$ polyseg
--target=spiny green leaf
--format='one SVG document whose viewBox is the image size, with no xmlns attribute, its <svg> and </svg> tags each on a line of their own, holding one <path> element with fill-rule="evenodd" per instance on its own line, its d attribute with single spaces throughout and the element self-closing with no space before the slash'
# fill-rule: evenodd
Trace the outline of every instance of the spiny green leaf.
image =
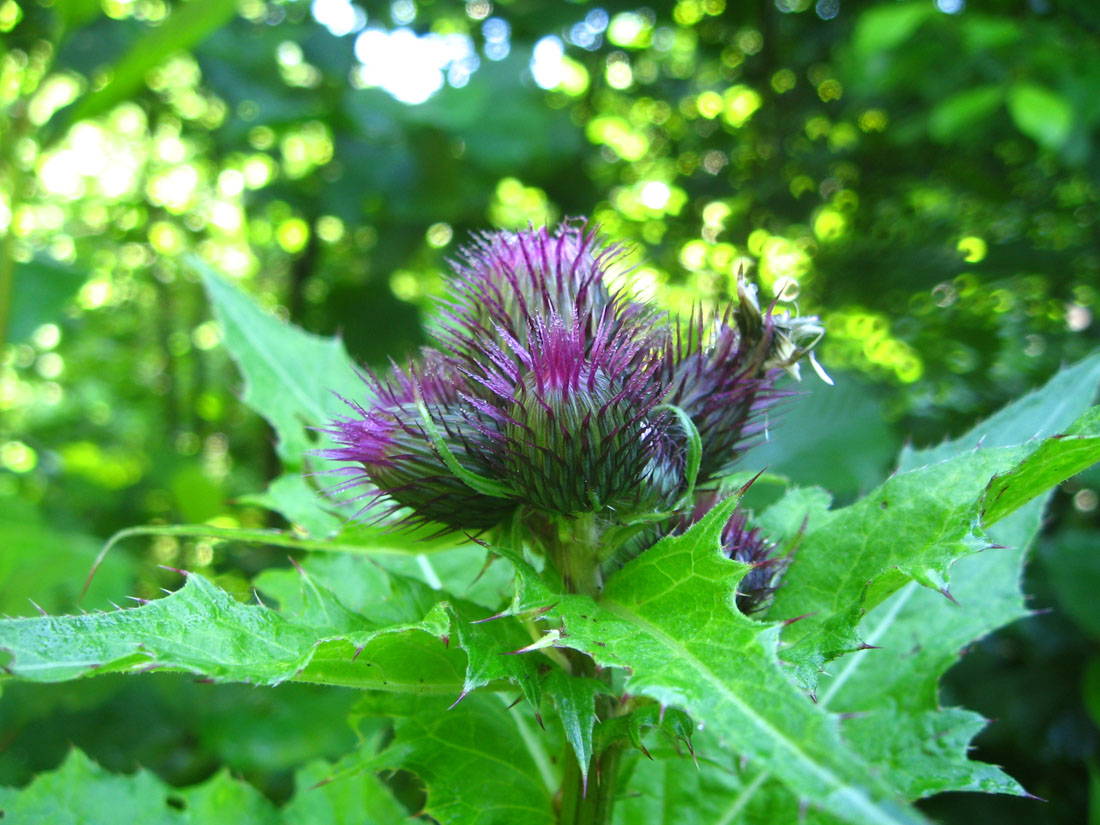
<svg viewBox="0 0 1100 825">
<path fill-rule="evenodd" d="M 1094 414 L 1087 414 L 1072 436 L 1033 440 L 1018 446 L 977 449 L 894 477 L 860 501 L 842 510 L 811 513 L 808 528 L 768 618 L 786 619 L 806 617 L 789 627 L 783 638 L 794 646 L 784 650 L 784 658 L 796 665 L 799 681 L 811 689 L 824 662 L 860 646 L 854 630 L 865 610 L 870 609 L 911 580 L 947 593 L 949 567 L 956 561 L 991 545 L 984 529 L 1053 485 L 1100 460 L 1100 427 Z M 795 522 L 802 503 L 782 500 L 761 518 L 767 529 L 777 532 Z"/>
<path fill-rule="evenodd" d="M 413 623 L 431 611 L 441 595 L 425 582 L 395 573 L 389 565 L 377 564 L 371 559 L 340 554 L 310 556 L 301 564 L 311 579 L 332 591 L 344 606 L 379 626 Z M 461 686 L 461 695 L 502 679 L 513 679 L 537 710 L 542 696 L 531 659 L 506 655 L 531 641 L 515 622 L 478 624 L 472 622 L 485 617 L 482 609 L 461 599 L 452 598 L 446 609 L 460 646 L 468 658 Z M 285 609 L 300 613 L 304 610 L 303 598 L 309 594 L 302 577 L 293 569 L 266 570 L 255 582 L 260 591 L 278 598 Z M 437 563 L 457 553 L 465 564 L 467 581 L 475 575 L 486 551 L 475 545 L 456 551 L 446 551 L 431 557 Z M 454 585 L 459 571 L 441 565 L 441 574 Z M 493 607 L 499 607 L 504 599 L 498 594 Z M 475 551 L 475 559 L 468 556 L 467 549 Z"/>
<path fill-rule="evenodd" d="M 10 676 L 33 681 L 61 681 L 99 673 L 158 669 L 183 670 L 218 680 L 273 684 L 289 680 L 399 692 L 441 694 L 453 700 L 479 687 L 515 682 L 537 710 L 541 697 L 538 675 L 530 658 L 505 656 L 530 641 L 516 623 L 471 624 L 484 616 L 485 608 L 457 599 L 440 602 L 440 594 L 426 583 L 385 570 L 367 557 L 344 554 L 319 554 L 308 557 L 300 569 L 268 569 L 255 580 L 260 594 L 279 603 L 280 609 L 242 604 L 200 576 L 191 573 L 181 590 L 138 608 L 78 616 L 0 620 L 0 648 L 13 654 L 5 669 Z M 459 644 L 449 645 L 455 633 Z"/>
<path fill-rule="evenodd" d="M 1000 546 L 962 559 L 951 568 L 953 603 L 911 581 L 871 611 L 859 627 L 866 642 L 879 648 L 853 652 L 829 667 L 831 674 L 822 679 L 819 701 L 830 709 L 852 713 L 843 724 L 846 737 L 868 760 L 882 765 L 892 783 L 912 799 L 951 789 L 1022 794 L 1021 786 L 997 768 L 967 759 L 968 741 L 985 723 L 977 714 L 957 708 L 939 709 L 938 681 L 968 645 L 1006 624 L 1027 615 L 1019 585 L 1023 559 L 1041 524 L 1046 496 L 1039 496 L 988 529 L 988 539 Z M 1094 356 L 1060 372 L 1045 387 L 1022 398 L 965 435 L 927 451 L 904 451 L 902 458 L 903 472 L 971 454 L 977 445 L 1001 446 L 1065 432 L 1075 439 L 1095 428 L 1096 410 L 1086 411 L 1100 376 L 1100 356 Z M 1020 470 L 995 479 L 990 490 L 998 489 L 997 482 L 1032 483 L 1047 466 L 1040 459 L 1065 438 L 1042 442 Z M 1063 455 L 1073 455 L 1073 446 Z"/>
<path fill-rule="evenodd" d="M 536 661 L 530 657 L 509 655 L 530 641 L 516 622 L 472 623 L 470 611 L 459 605 L 453 605 L 454 617 L 460 645 L 467 655 L 467 666 L 462 687 L 462 698 L 478 688 L 499 680 L 510 680 L 516 684 L 535 712 L 539 711 L 543 691 Z"/>
<path fill-rule="evenodd" d="M 925 820 L 896 801 L 894 792 L 842 742 L 836 722 L 793 687 L 774 654 L 778 628 L 747 619 L 733 607 L 736 585 L 750 568 L 721 556 L 719 536 L 737 501 L 732 497 L 713 509 L 701 522 L 682 536 L 666 538 L 611 577 L 599 603 L 585 596 L 558 594 L 550 598 L 554 608 L 546 614 L 554 644 L 586 652 L 600 665 L 630 669 L 626 691 L 682 708 L 756 765 L 782 779 L 795 794 L 851 823 L 913 823 Z M 530 569 L 516 565 L 524 589 L 532 582 Z M 521 594 L 517 603 L 529 607 L 530 596 Z M 534 579 L 535 592 L 546 585 Z"/>
<path fill-rule="evenodd" d="M 1022 444 L 1033 439 L 1049 437 L 1066 431 L 1093 401 L 1100 381 L 1100 351 L 1058 372 L 1043 386 L 1014 401 L 958 438 L 924 449 L 903 448 L 897 472 L 902 473 L 957 456 L 979 447 L 998 447 Z"/>
<path fill-rule="evenodd" d="M 560 670 L 554 670 L 547 677 L 546 689 L 552 695 L 566 738 L 577 759 L 585 787 L 588 781 L 588 770 L 593 754 L 593 730 L 596 720 L 596 696 L 610 693 L 609 686 L 597 680 L 570 675 Z"/>
<path fill-rule="evenodd" d="M 983 524 L 992 525 L 1038 495 L 1051 489 L 1063 481 L 1090 467 L 1100 459 L 1100 407 L 1088 411 L 1063 435 L 1049 438 L 1018 467 L 993 479 L 984 497 L 982 517 Z"/>
<path fill-rule="evenodd" d="M 367 693 L 359 705 L 362 714 L 380 714 L 396 717 L 393 741 L 381 754 L 345 760 L 344 773 L 402 768 L 417 774 L 427 785 L 427 801 L 423 812 L 444 825 L 550 825 L 556 821 L 551 801 L 557 782 L 541 740 L 522 705 L 509 710 L 495 695 L 475 694 L 449 710 L 446 702 L 422 697 L 386 697 Z"/>
<path fill-rule="evenodd" d="M 111 774 L 74 748 L 58 769 L 39 775 L 26 789 L 0 788 L 0 808 L 6 821 L 23 825 L 77 825 L 124 822 L 146 825 L 222 825 L 227 822 L 260 825 L 396 825 L 408 816 L 383 784 L 371 773 L 326 783 L 332 767 L 320 762 L 311 763 L 296 774 L 297 793 L 283 809 L 278 809 L 250 784 L 231 778 L 225 769 L 199 785 L 183 788 L 171 787 L 144 769 L 132 775 Z"/>
<path fill-rule="evenodd" d="M 327 589 L 305 582 L 300 615 L 288 616 L 263 606 L 241 604 L 197 574 L 190 574 L 180 591 L 137 608 L 76 616 L 0 620 L 0 647 L 13 654 L 5 669 L 9 675 L 32 681 L 61 681 L 104 672 L 131 672 L 160 668 L 192 672 L 217 680 L 274 684 L 291 679 L 376 689 L 456 694 L 462 678 L 463 654 L 447 650 L 436 637 L 447 635 L 451 623 L 444 607 L 439 604 L 418 621 L 380 627 L 346 609 Z"/>
</svg>

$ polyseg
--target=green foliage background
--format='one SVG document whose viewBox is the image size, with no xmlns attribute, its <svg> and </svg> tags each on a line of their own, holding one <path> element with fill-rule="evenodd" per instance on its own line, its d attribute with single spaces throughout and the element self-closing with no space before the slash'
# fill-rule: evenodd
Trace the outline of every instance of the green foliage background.
<svg viewBox="0 0 1100 825">
<path fill-rule="evenodd" d="M 884 479 L 901 444 L 936 445 L 1096 348 L 1098 287 L 1100 11 L 1088 0 L 977 3 L 682 0 L 676 3 L 361 3 L 366 26 L 468 36 L 481 60 L 467 81 L 411 106 L 363 82 L 351 34 L 336 37 L 302 2 L 3 0 L 0 4 L 0 346 L 0 613 L 72 612 L 89 565 L 106 536 L 138 523 L 206 522 L 216 527 L 287 527 L 264 504 L 294 501 L 296 476 L 281 477 L 281 460 L 301 455 L 303 433 L 293 420 L 274 433 L 240 402 L 242 382 L 221 341 L 233 334 L 232 319 L 212 317 L 197 272 L 204 264 L 227 274 L 262 304 L 314 333 L 341 333 L 347 352 L 369 365 L 412 352 L 425 339 L 420 314 L 440 292 L 440 271 L 469 231 L 589 214 L 613 237 L 634 244 L 634 287 L 654 290 L 673 311 L 728 296 L 738 267 L 827 320 L 821 359 L 838 380 L 833 390 L 810 381 L 751 462 L 831 490 L 843 504 Z M 1100 815 L 1094 792 L 1100 695 L 1097 522 L 1097 470 L 1063 484 L 1026 572 L 1032 608 L 1053 608 L 986 639 L 949 672 L 943 698 L 998 720 L 978 740 L 977 758 L 1000 765 L 1048 803 L 1005 797 L 941 796 L 924 807 L 946 823 L 980 816 L 1020 822 L 1077 822 Z M 20 785 L 61 763 L 72 742 L 112 772 L 145 767 L 181 787 L 206 779 L 225 766 L 280 802 L 357 741 L 345 721 L 357 694 L 299 684 L 263 690 L 156 675 L 61 685 L 6 685 L 0 701 L 0 785 Z M 83 604 L 88 610 L 178 587 L 178 577 L 158 564 L 196 571 L 247 600 L 256 575 L 276 584 L 287 552 L 235 543 L 163 536 L 125 543 L 109 555 Z M 279 365 L 316 383 L 305 403 L 336 409 L 323 390 L 346 381 L 330 345 L 317 341 L 307 364 L 278 358 Z M 557 35 L 566 53 L 554 89 L 539 88 L 529 66 L 534 46 Z M 418 785 L 399 773 L 397 786 L 415 808 Z M 488 721 L 501 710 L 486 703 L 468 712 Z M 365 708 L 360 736 L 380 728 Z"/>
</svg>

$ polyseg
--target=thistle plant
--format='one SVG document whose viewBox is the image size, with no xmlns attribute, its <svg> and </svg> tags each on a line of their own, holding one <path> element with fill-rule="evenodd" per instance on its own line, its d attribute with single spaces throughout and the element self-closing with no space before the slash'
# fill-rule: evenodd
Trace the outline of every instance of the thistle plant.
<svg viewBox="0 0 1100 825">
<path fill-rule="evenodd" d="M 337 762 L 304 766 L 287 817 L 254 788 L 224 772 L 194 788 L 170 789 L 152 775 L 112 776 L 78 752 L 24 789 L 0 789 L 5 821 L 58 821 L 58 804 L 80 812 L 100 798 L 119 800 L 103 818 L 139 820 L 154 807 L 171 822 L 300 821 L 401 822 L 415 815 L 440 825 L 554 825 L 693 822 L 912 825 L 929 822 L 913 803 L 942 790 L 1028 794 L 999 768 L 969 758 L 969 742 L 985 723 L 976 713 L 939 704 L 938 681 L 967 645 L 1026 613 L 1018 583 L 1051 487 L 1100 460 L 1100 408 L 1088 407 L 1100 378 L 1100 353 L 1066 368 L 1042 388 L 962 436 L 928 449 L 903 451 L 891 476 L 843 507 L 818 487 L 801 487 L 759 465 L 753 445 L 788 437 L 778 413 L 802 400 L 795 380 L 812 355 L 824 332 L 820 320 L 760 299 L 755 286 L 739 278 L 730 301 L 676 319 L 624 291 L 623 251 L 581 222 L 479 236 L 459 254 L 433 324 L 434 345 L 382 374 L 358 370 L 337 339 L 321 339 L 280 323 L 195 259 L 229 348 L 245 377 L 244 400 L 273 424 L 285 470 L 255 502 L 278 512 L 293 526 L 284 532 L 205 525 L 131 527 L 111 541 L 142 534 L 261 544 L 292 553 L 294 565 L 273 563 L 250 581 L 255 598 L 235 596 L 193 571 L 174 593 L 130 609 L 0 620 L 0 663 L 7 679 L 54 683 L 112 672 L 181 671 L 211 681 L 269 686 L 293 680 L 362 691 L 350 715 L 361 740 Z M 812 432 L 815 445 L 832 439 L 832 419 L 821 415 Z"/>
</svg>

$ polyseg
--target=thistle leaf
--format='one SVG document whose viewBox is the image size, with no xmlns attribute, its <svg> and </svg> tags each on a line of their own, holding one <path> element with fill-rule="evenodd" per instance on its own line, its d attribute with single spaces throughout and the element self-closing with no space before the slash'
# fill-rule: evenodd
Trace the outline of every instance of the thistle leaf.
<svg viewBox="0 0 1100 825">
<path fill-rule="evenodd" d="M 227 347 L 245 378 L 243 401 L 267 419 L 278 435 L 277 447 L 280 456 L 289 467 L 300 468 L 306 452 L 318 446 L 308 428 L 322 426 L 347 408 L 335 393 L 352 397 L 363 392 L 365 385 L 358 376 L 342 342 L 336 338 L 323 338 L 289 325 L 264 312 L 249 298 L 214 272 L 197 257 L 190 256 L 187 262 L 201 277 L 211 301 Z"/>
<path fill-rule="evenodd" d="M 840 739 L 837 720 L 818 708 L 792 685 L 776 657 L 777 628 L 749 620 L 733 608 L 735 588 L 750 566 L 728 560 L 720 554 L 720 534 L 737 501 L 732 497 L 713 509 L 702 521 L 682 536 L 666 538 L 612 576 L 599 602 L 583 596 L 556 593 L 544 618 L 558 635 L 555 644 L 588 653 L 599 665 L 630 669 L 626 690 L 684 709 L 737 753 L 781 779 L 797 795 L 850 823 L 918 823 L 925 819 L 899 802 L 896 793 Z M 517 564 L 523 591 L 530 582 L 535 594 L 546 586 Z M 521 591 L 518 604 L 530 605 L 530 596 Z"/>
<path fill-rule="evenodd" d="M 901 460 L 902 479 L 957 462 L 973 461 L 975 455 L 1023 441 L 1026 458 L 992 481 L 977 500 L 969 501 L 977 526 L 995 548 L 961 558 L 952 566 L 950 586 L 954 602 L 912 580 L 874 607 L 858 626 L 863 642 L 878 647 L 852 653 L 832 664 L 817 689 L 820 704 L 845 713 L 844 736 L 868 761 L 881 765 L 891 783 L 913 799 L 949 789 L 1024 794 L 1022 787 L 997 768 L 967 759 L 969 741 L 986 723 L 978 714 L 958 708 L 940 709 L 937 682 L 968 646 L 1002 626 L 1027 615 L 1019 583 L 1024 557 L 1040 526 L 1050 484 L 1095 459 L 1097 409 L 1087 410 L 1094 388 L 1100 379 L 1100 356 L 1094 356 L 1061 372 L 1045 385 L 955 440 L 924 451 L 905 450 Z M 828 503 L 816 494 L 799 491 L 788 497 L 798 505 L 783 515 L 787 534 L 797 529 L 797 511 L 810 512 L 810 524 L 821 520 Z M 846 559 L 875 541 L 873 532 L 855 532 L 845 544 L 838 530 L 829 550 L 835 559 Z M 895 514 L 888 508 L 878 529 L 911 548 L 922 546 L 904 525 L 887 521 Z M 926 491 L 929 503 L 951 493 L 942 490 Z M 851 612 L 851 630 L 860 619 L 859 609 Z M 816 616 L 793 624 L 791 634 Z M 798 553 L 812 552 L 813 541 Z M 878 490 L 867 501 L 878 501 Z"/>
<path fill-rule="evenodd" d="M 585 787 L 588 781 L 588 770 L 593 754 L 593 731 L 596 721 L 596 696 L 611 693 L 607 685 L 595 679 L 572 676 L 560 670 L 554 670 L 547 677 L 546 690 L 552 695 L 566 738 L 577 759 Z"/>
<path fill-rule="evenodd" d="M 471 696 L 450 710 L 445 702 L 427 697 L 398 697 L 367 693 L 356 707 L 360 714 L 396 717 L 393 742 L 381 753 L 345 760 L 341 775 L 386 769 L 406 769 L 418 775 L 427 785 L 427 800 L 423 812 L 443 825 L 515 825 L 550 825 L 557 821 L 551 802 L 557 779 L 541 740 L 524 707 L 507 708 L 498 697 L 482 694 Z"/>
<path fill-rule="evenodd" d="M 319 563 L 317 568 L 342 582 L 341 594 L 355 609 L 350 609 L 322 582 L 303 571 L 271 571 L 257 579 L 262 591 L 282 602 L 282 610 L 240 603 L 198 574 L 189 574 L 182 588 L 166 597 L 136 608 L 84 615 L 0 620 L 0 647 L 11 655 L 4 668 L 8 676 L 30 681 L 57 682 L 108 672 L 135 672 L 156 669 L 186 671 L 217 681 L 237 681 L 271 685 L 290 680 L 379 690 L 443 695 L 451 702 L 461 693 L 502 678 L 529 681 L 529 662 L 499 655 L 520 643 L 515 625 L 484 626 L 467 633 L 467 616 L 482 610 L 462 602 L 440 602 L 437 594 L 423 583 L 380 570 L 359 557 L 331 557 L 334 561 Z M 447 645 L 457 623 L 459 644 Z M 465 657 L 462 644 L 470 645 Z"/>
<path fill-rule="evenodd" d="M 911 581 L 947 594 L 950 565 L 993 544 L 986 528 L 1059 482 L 1100 461 L 1100 419 L 1091 411 L 1066 435 L 1009 446 L 977 449 L 895 476 L 854 505 L 834 511 L 811 510 L 799 549 L 768 618 L 787 620 L 806 617 L 786 629 L 784 659 L 796 665 L 799 682 L 812 690 L 825 662 L 862 645 L 854 630 L 864 614 Z M 765 529 L 779 535 L 806 516 L 804 493 L 779 501 L 761 519 Z"/>
<path fill-rule="evenodd" d="M 0 808 L 6 820 L 33 825 L 75 825 L 92 822 L 139 822 L 145 825 L 218 825 L 227 821 L 260 825 L 392 825 L 408 815 L 377 777 L 367 774 L 317 786 L 331 774 L 331 769 L 319 761 L 306 766 L 296 774 L 297 794 L 280 810 L 249 784 L 232 778 L 225 769 L 199 785 L 183 788 L 172 787 L 144 768 L 131 775 L 111 774 L 75 748 L 56 770 L 38 775 L 25 789 L 0 788 Z"/>
</svg>

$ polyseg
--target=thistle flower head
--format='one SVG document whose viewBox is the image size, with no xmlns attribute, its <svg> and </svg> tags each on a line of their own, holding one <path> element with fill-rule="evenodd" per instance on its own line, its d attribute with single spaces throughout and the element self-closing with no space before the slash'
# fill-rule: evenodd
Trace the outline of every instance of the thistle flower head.
<svg viewBox="0 0 1100 825">
<path fill-rule="evenodd" d="M 714 321 L 708 333 L 701 314 L 697 313 L 685 324 L 679 327 L 669 355 L 665 360 L 666 375 L 664 402 L 679 407 L 688 413 L 698 430 L 703 448 L 699 476 L 701 482 L 723 475 L 734 465 L 763 429 L 763 413 L 784 395 L 774 389 L 775 374 L 766 368 L 753 341 L 740 334 L 728 311 Z M 767 330 L 762 324 L 761 334 Z"/>
<path fill-rule="evenodd" d="M 591 512 L 619 521 L 641 511 L 668 511 L 694 485 L 721 476 L 758 431 L 759 411 L 779 397 L 772 385 L 784 358 L 791 368 L 804 353 L 790 323 L 782 327 L 753 300 L 721 316 L 705 336 L 701 315 L 674 333 L 665 316 L 610 289 L 607 276 L 621 258 L 621 249 L 607 244 L 582 223 L 568 223 L 551 232 L 545 228 L 483 234 L 459 253 L 438 333 L 438 348 L 424 350 L 420 359 L 383 377 L 369 377 L 370 400 L 350 404 L 351 414 L 332 423 L 328 431 L 338 446 L 323 453 L 329 458 L 354 463 L 344 489 L 357 490 L 363 480 L 394 509 L 409 508 L 413 518 L 459 528 L 482 528 L 503 522 L 517 506 L 569 517 Z M 687 460 L 693 449 L 703 460 Z"/>
</svg>

